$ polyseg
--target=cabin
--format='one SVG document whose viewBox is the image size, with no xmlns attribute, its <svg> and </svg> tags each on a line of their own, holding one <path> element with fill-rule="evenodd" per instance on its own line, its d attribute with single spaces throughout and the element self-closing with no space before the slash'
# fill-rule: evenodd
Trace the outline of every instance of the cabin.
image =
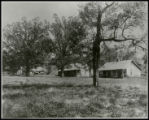
<svg viewBox="0 0 149 120">
<path fill-rule="evenodd" d="M 69 67 L 64 69 L 64 76 L 67 77 L 90 77 L 92 74 L 92 70 L 89 70 L 89 68 L 87 66 L 79 64 L 80 63 L 75 63 L 77 64 L 70 64 Z M 61 70 L 58 70 L 58 76 L 60 76 L 61 72 Z"/>
<path fill-rule="evenodd" d="M 80 76 L 80 69 L 76 68 L 73 68 L 69 69 L 64 69 L 64 76 L 67 77 L 75 77 Z M 61 72 L 61 70 L 58 71 L 58 76 L 60 76 Z"/>
<path fill-rule="evenodd" d="M 132 60 L 123 60 L 125 61 L 112 62 L 108 62 L 103 65 L 103 66 L 98 69 L 99 73 L 99 77 L 106 78 L 117 78 L 132 77 L 141 77 L 141 68 Z"/>
</svg>

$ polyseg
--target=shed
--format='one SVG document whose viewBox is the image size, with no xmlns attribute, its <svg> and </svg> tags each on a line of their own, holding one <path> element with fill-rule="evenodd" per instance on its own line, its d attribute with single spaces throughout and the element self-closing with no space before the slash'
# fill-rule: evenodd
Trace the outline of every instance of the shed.
<svg viewBox="0 0 149 120">
<path fill-rule="evenodd" d="M 72 64 L 68 65 L 71 66 L 69 68 L 65 68 L 64 71 L 64 76 L 67 77 L 79 77 L 77 76 L 87 77 L 91 76 L 91 72 L 93 71 L 90 71 L 88 67 L 84 65 L 77 63 L 76 64 Z M 61 72 L 61 70 L 58 70 L 58 76 L 60 76 Z"/>
<path fill-rule="evenodd" d="M 102 67 L 98 69 L 99 71 L 99 77 L 112 78 L 116 78 L 131 77 L 140 77 L 141 75 L 141 68 L 132 60 L 125 60 L 123 61 L 113 62 L 109 62 L 105 63 Z"/>
<path fill-rule="evenodd" d="M 67 77 L 73 77 L 80 76 L 80 69 L 76 68 L 73 68 L 69 69 L 64 69 L 64 76 Z M 59 77 L 61 73 L 61 72 L 59 69 L 58 74 Z"/>
</svg>

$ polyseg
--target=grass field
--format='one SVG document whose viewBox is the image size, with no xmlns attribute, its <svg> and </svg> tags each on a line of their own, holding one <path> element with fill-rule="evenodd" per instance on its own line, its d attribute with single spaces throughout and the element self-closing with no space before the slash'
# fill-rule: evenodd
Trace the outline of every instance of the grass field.
<svg viewBox="0 0 149 120">
<path fill-rule="evenodd" d="M 142 118 L 147 117 L 148 110 L 147 107 L 148 102 L 147 101 L 148 98 L 147 93 L 148 83 L 147 79 L 135 78 L 114 79 L 110 79 L 100 78 L 98 87 L 92 87 L 92 78 L 84 78 L 86 77 L 79 78 L 75 77 L 71 78 L 64 78 L 45 76 L 26 77 L 10 76 L 3 76 L 2 79 L 3 88 L 2 95 L 3 98 L 2 103 L 3 118 L 35 118 L 64 117 L 74 117 L 78 118 L 85 117 L 98 117 L 103 118 L 116 117 L 121 118 L 125 117 L 129 118 L 133 117 L 134 118 L 138 118 L 136 117 Z"/>
</svg>

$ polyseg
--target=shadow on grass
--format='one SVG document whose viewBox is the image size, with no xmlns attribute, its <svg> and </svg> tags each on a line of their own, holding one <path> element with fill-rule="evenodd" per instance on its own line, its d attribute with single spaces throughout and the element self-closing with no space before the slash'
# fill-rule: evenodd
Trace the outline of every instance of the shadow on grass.
<svg viewBox="0 0 149 120">
<path fill-rule="evenodd" d="M 3 95 L 3 99 L 13 99 L 23 97 L 28 97 L 33 96 L 31 94 L 23 93 L 17 93 L 13 94 L 7 94 Z"/>
<path fill-rule="evenodd" d="M 13 85 L 3 85 L 3 88 L 12 89 L 18 89 L 29 88 L 33 87 L 39 89 L 44 89 L 52 87 L 59 87 L 57 88 L 64 87 L 94 87 L 91 85 L 77 85 L 66 83 L 57 84 L 53 85 L 49 84 L 41 84 L 37 83 L 39 84 L 27 84 Z"/>
</svg>

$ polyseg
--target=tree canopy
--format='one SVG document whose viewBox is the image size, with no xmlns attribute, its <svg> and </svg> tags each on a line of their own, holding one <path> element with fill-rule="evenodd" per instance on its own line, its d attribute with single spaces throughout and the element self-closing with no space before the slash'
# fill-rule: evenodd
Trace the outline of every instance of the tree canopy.
<svg viewBox="0 0 149 120">
<path fill-rule="evenodd" d="M 10 67 L 11 72 L 14 68 L 15 71 L 12 72 L 16 72 L 20 67 L 21 66 L 25 68 L 26 76 L 28 76 L 31 68 L 39 64 L 42 64 L 42 61 L 44 54 L 45 53 L 50 51 L 50 44 L 48 36 L 49 23 L 45 21 L 46 22 L 41 22 L 39 18 L 37 18 L 30 20 L 25 19 L 27 18 L 21 18 L 23 19 L 19 22 L 16 22 L 10 25 L 8 25 L 4 28 L 3 33 L 4 38 L 3 43 L 3 49 L 4 53 L 3 55 L 5 56 L 3 62 L 8 64 L 7 65 Z"/>
<path fill-rule="evenodd" d="M 78 17 L 71 17 L 67 18 L 63 17 L 62 18 L 61 20 L 56 14 L 54 15 L 55 21 L 51 24 L 50 31 L 50 35 L 52 40 L 53 46 L 53 52 L 55 55 L 55 63 L 60 70 L 61 68 L 61 72 L 63 73 L 64 67 L 75 61 L 76 62 L 79 56 L 81 44 L 82 41 L 85 37 L 85 28 Z"/>
</svg>

